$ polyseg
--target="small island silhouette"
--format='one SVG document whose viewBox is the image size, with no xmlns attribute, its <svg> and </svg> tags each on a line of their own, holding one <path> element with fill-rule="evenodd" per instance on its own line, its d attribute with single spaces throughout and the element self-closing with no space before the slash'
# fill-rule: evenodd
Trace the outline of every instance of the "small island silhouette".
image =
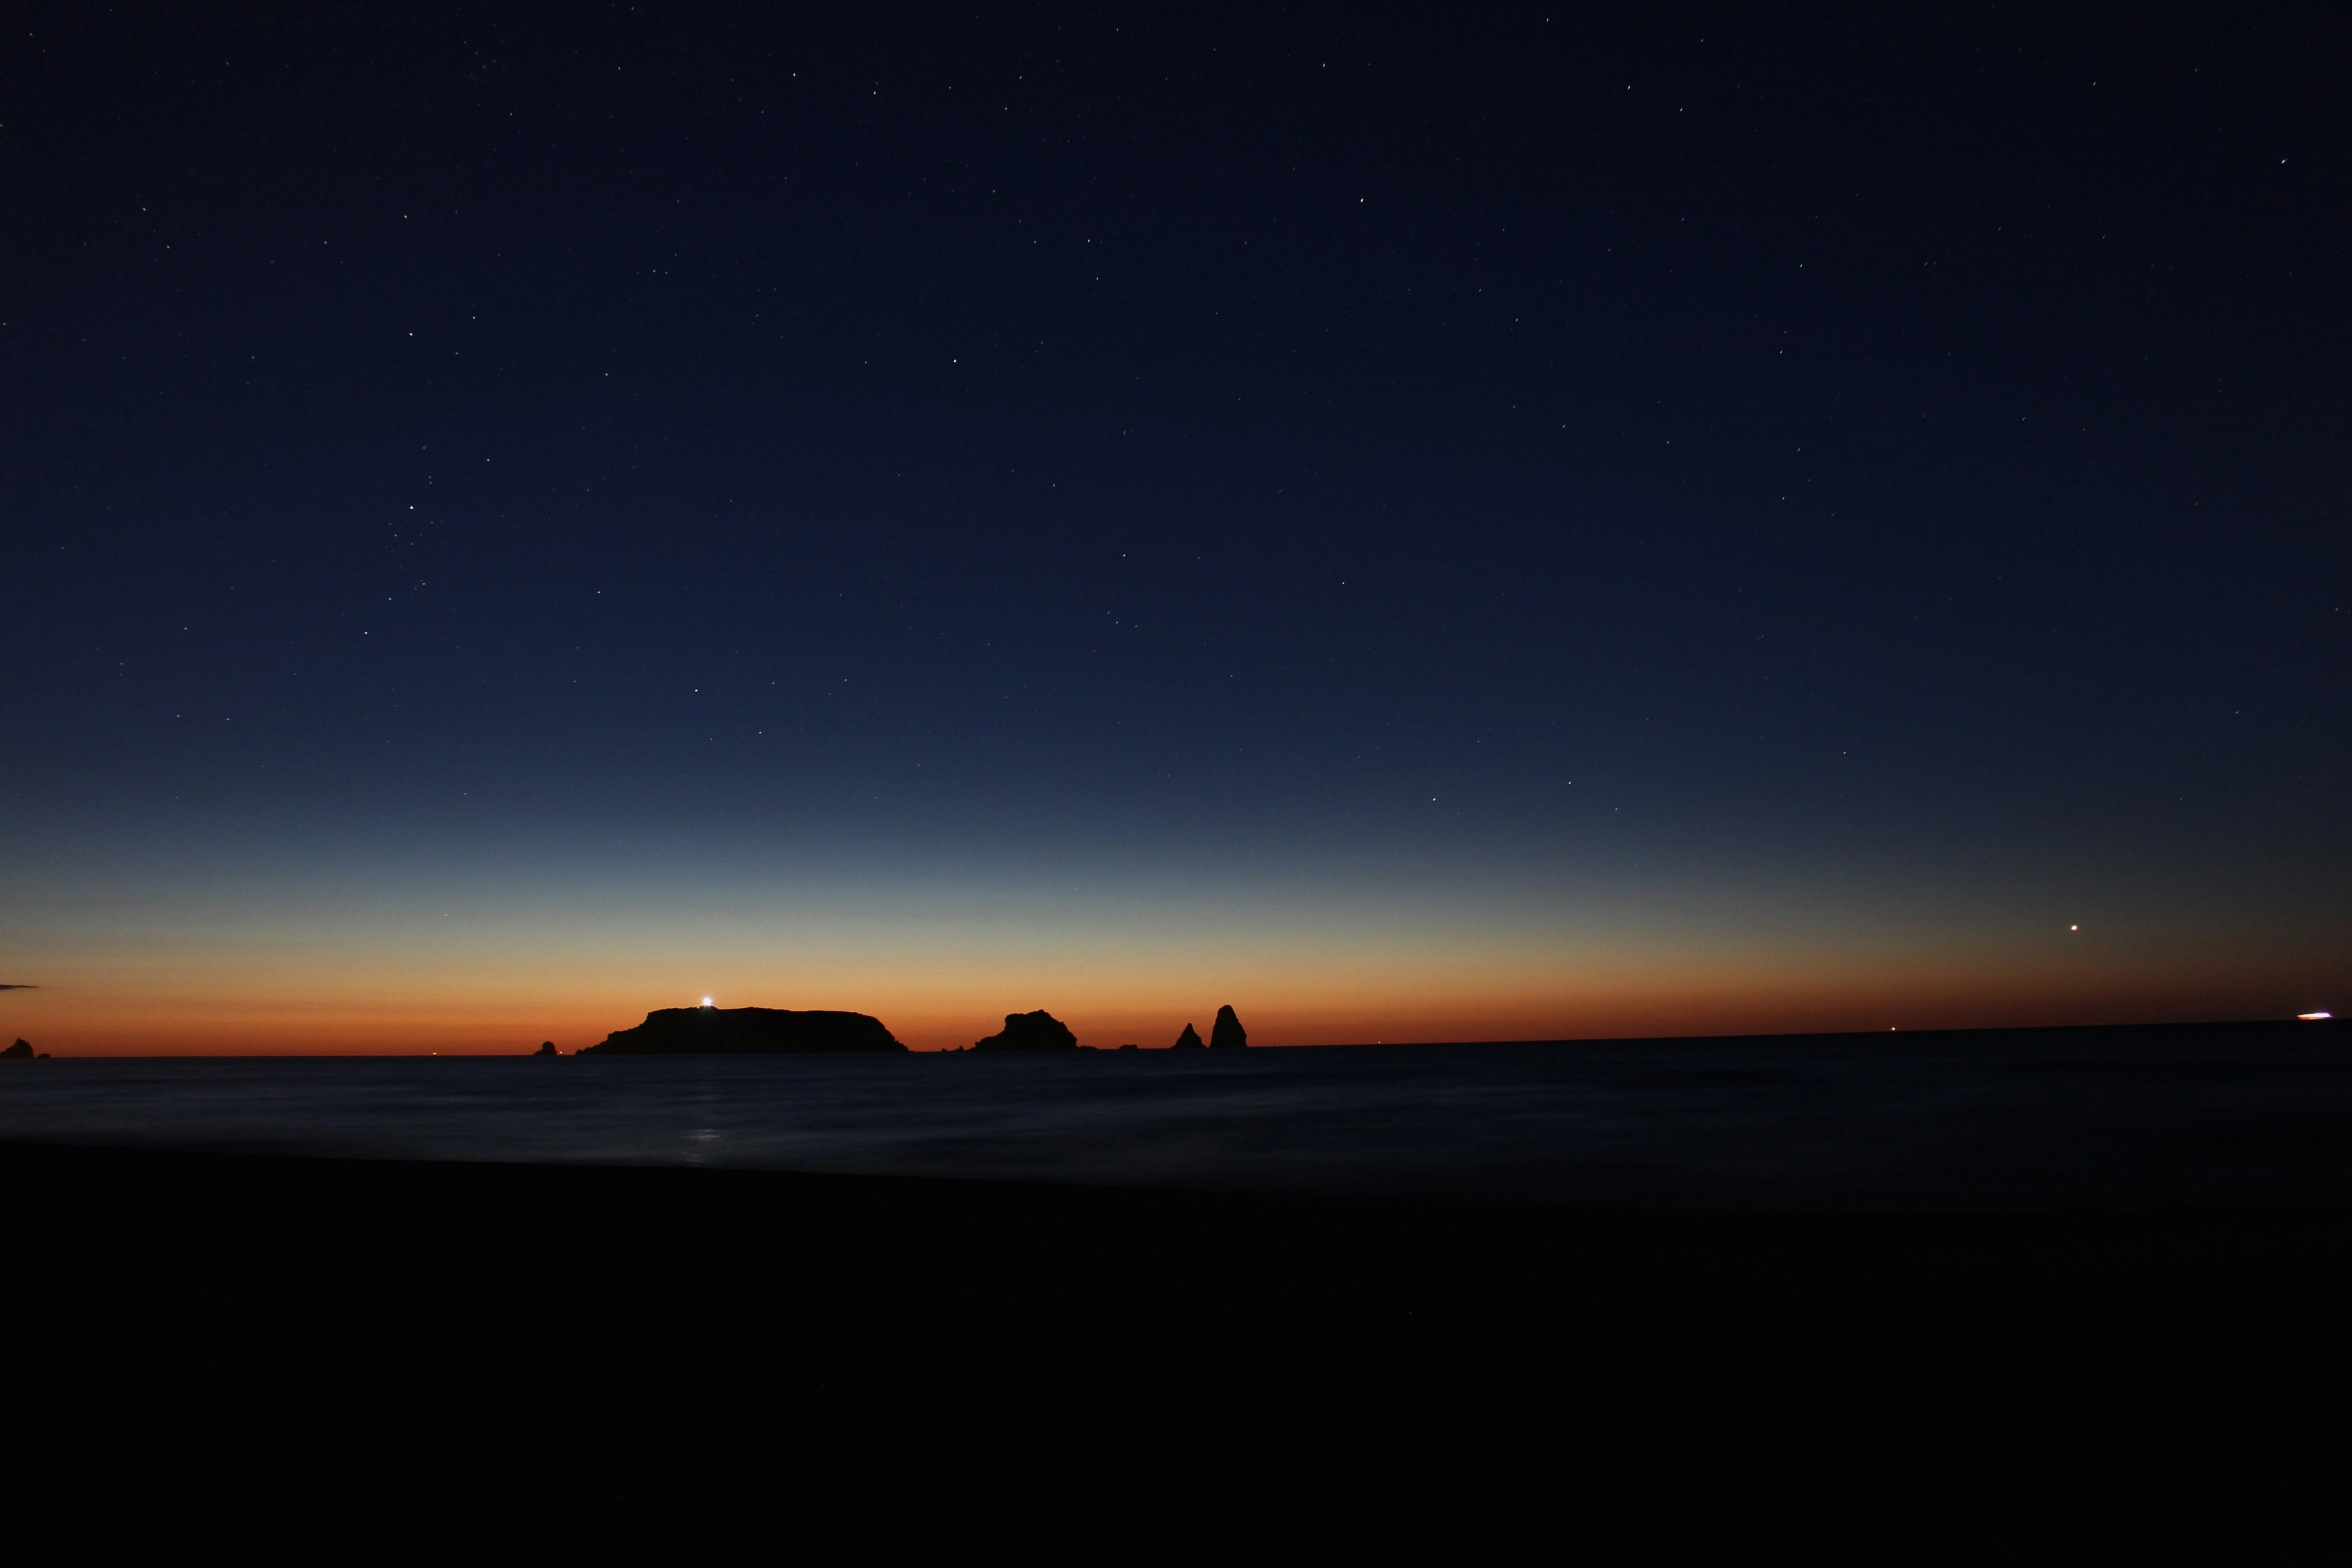
<svg viewBox="0 0 2352 1568">
<path fill-rule="evenodd" d="M 1003 1031 L 974 1042 L 973 1050 L 1076 1050 L 1079 1047 L 1072 1030 L 1041 1008 L 1027 1014 L 1006 1015 Z"/>
<path fill-rule="evenodd" d="M 756 1007 L 728 1008 L 702 1007 L 656 1009 L 637 1027 L 611 1033 L 603 1043 L 583 1047 L 579 1055 L 789 1054 L 860 1052 L 902 1052 L 907 1049 L 877 1018 L 858 1013 L 835 1011 L 798 1011 Z"/>
</svg>

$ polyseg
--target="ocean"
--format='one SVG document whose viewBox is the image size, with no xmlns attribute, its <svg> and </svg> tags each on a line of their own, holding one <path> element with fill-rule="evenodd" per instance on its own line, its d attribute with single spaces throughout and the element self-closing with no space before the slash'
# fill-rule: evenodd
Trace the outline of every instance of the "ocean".
<svg viewBox="0 0 2352 1568">
<path fill-rule="evenodd" d="M 1960 1033 L 1036 1055 L 714 1058 L 116 1058 L 0 1062 L 0 1141 L 426 1161 L 718 1166 L 1231 1190 L 1447 1196 L 1582 1205 L 1719 1208 L 2011 1209 L 2200 1205 L 2334 1205 L 2352 1203 L 2352 1033 L 2334 1025 L 2233 1025 Z"/>
</svg>

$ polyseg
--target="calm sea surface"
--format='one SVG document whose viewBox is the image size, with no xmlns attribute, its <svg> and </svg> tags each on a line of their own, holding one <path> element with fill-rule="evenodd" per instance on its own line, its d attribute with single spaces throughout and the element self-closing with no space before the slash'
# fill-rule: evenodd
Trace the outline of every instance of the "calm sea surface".
<svg viewBox="0 0 2352 1568">
<path fill-rule="evenodd" d="M 162 1059 L 0 1061 L 0 1140 L 399 1159 L 709 1165 L 1241 1189 L 1472 1195 L 1580 1203 L 1730 1206 L 2010 1207 L 2352 1204 L 2352 1029 L 2254 1025 L 2203 1027 L 1601 1043 L 902 1058 Z"/>
</svg>

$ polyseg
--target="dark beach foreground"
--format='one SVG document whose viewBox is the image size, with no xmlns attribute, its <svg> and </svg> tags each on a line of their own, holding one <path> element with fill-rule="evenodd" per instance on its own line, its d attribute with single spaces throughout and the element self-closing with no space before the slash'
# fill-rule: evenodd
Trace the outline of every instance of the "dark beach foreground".
<svg viewBox="0 0 2352 1568">
<path fill-rule="evenodd" d="M 1643 1211 L 1396 1199 L 1256 1195 L 717 1170 L 337 1161 L 0 1145 L 11 1237 L 14 1430 L 34 1437 L 45 1477 L 106 1477 L 108 1504 L 81 1516 L 93 1541 L 166 1509 L 180 1528 L 255 1540 L 326 1513 L 421 1543 L 457 1530 L 648 1532 L 677 1548 L 756 1515 L 782 1539 L 854 1526 L 874 1551 L 941 1531 L 980 1549 L 1143 1554 L 1181 1541 L 1336 1549 L 1351 1541 L 1648 1556 L 1727 1538 L 1757 1552 L 1988 1562 L 2191 1538 L 2294 1558 L 2329 1541 L 2344 1449 L 2352 1215 L 2341 1210 L 1948 1214 Z"/>
</svg>

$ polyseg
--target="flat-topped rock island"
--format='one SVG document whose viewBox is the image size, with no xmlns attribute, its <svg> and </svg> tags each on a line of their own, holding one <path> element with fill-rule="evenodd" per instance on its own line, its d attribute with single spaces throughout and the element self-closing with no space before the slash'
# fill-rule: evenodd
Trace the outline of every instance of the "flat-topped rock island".
<svg viewBox="0 0 2352 1568">
<path fill-rule="evenodd" d="M 685 1007 L 653 1010 L 639 1026 L 610 1034 L 603 1043 L 584 1047 L 579 1054 L 631 1055 L 783 1054 L 903 1052 L 907 1050 L 875 1016 L 846 1011 L 801 1011 L 756 1007 Z"/>
</svg>

